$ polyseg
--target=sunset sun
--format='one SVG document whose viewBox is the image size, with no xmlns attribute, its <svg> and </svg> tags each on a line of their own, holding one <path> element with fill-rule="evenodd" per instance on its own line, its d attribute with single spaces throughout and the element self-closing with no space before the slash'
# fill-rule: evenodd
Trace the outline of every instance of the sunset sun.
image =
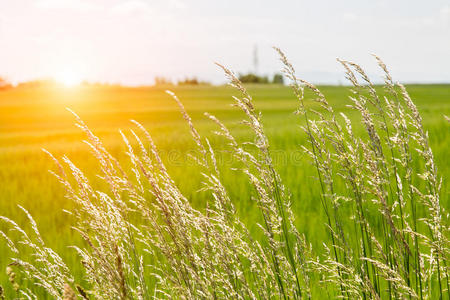
<svg viewBox="0 0 450 300">
<path fill-rule="evenodd" d="M 78 57 L 69 51 L 61 51 L 57 58 L 52 61 L 49 67 L 49 69 L 51 76 L 56 82 L 65 87 L 71 88 L 76 86 L 80 84 L 85 80 L 88 73 L 87 65 L 85 61 L 82 57 Z"/>
<path fill-rule="evenodd" d="M 78 71 L 74 69 L 70 69 L 68 68 L 69 69 L 62 70 L 55 74 L 54 79 L 59 83 L 60 83 L 66 87 L 73 87 L 79 85 L 83 80 L 83 75 Z"/>
</svg>

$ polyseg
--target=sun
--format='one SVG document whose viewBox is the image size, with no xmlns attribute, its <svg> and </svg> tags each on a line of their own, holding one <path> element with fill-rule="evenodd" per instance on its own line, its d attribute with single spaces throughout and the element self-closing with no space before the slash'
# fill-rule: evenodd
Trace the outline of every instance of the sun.
<svg viewBox="0 0 450 300">
<path fill-rule="evenodd" d="M 78 70 L 67 68 L 69 69 L 62 70 L 58 72 L 58 73 L 54 75 L 54 79 L 66 87 L 74 87 L 81 84 L 83 80 L 83 76 L 81 72 L 77 71 Z"/>
</svg>

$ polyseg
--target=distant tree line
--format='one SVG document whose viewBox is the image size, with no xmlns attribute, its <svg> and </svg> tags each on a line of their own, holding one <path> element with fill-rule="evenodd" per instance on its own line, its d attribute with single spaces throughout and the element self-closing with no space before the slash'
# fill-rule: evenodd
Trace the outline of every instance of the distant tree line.
<svg viewBox="0 0 450 300">
<path fill-rule="evenodd" d="M 0 78 L 0 90 L 5 90 L 13 87 L 11 83 L 6 80 L 5 78 L 1 77 Z"/>
<path fill-rule="evenodd" d="M 196 78 L 197 77 L 193 77 L 191 78 L 186 78 L 182 80 L 178 80 L 177 85 L 210 85 L 210 83 L 206 81 L 201 81 Z"/>
<path fill-rule="evenodd" d="M 246 74 L 239 74 L 238 79 L 243 83 L 267 84 L 271 83 L 274 84 L 284 84 L 284 80 L 282 75 L 278 73 L 274 74 L 271 81 L 268 76 L 262 76 L 252 73 L 248 73 Z"/>
<path fill-rule="evenodd" d="M 283 75 L 278 73 L 274 74 L 271 79 L 267 76 L 261 76 L 253 73 L 249 73 L 245 74 L 240 73 L 238 76 L 239 80 L 243 83 L 264 84 L 284 84 L 284 79 Z M 157 76 L 154 80 L 154 86 L 175 85 L 210 85 L 210 83 L 206 81 L 201 81 L 196 77 L 186 77 L 185 79 L 179 80 L 175 82 L 165 77 Z"/>
<path fill-rule="evenodd" d="M 257 75 L 253 73 L 248 73 L 246 74 L 239 74 L 238 78 L 244 83 L 267 84 L 284 84 L 283 76 L 280 74 L 275 74 L 270 81 L 269 76 L 263 76 Z M 154 86 L 175 85 L 181 86 L 192 85 L 210 85 L 210 82 L 200 80 L 196 77 L 187 77 L 183 79 L 175 81 L 175 82 L 165 77 L 157 76 L 154 80 Z M 17 87 L 31 87 L 50 86 L 54 86 L 58 85 L 57 82 L 52 79 L 39 79 L 20 83 Z M 12 88 L 13 86 L 9 81 L 2 77 L 0 77 L 0 90 L 4 90 Z M 84 82 L 83 85 L 109 85 L 107 84 L 91 84 Z"/>
<path fill-rule="evenodd" d="M 196 77 L 187 77 L 183 79 L 174 82 L 171 80 L 164 77 L 158 76 L 154 78 L 154 84 L 155 86 L 172 85 L 210 85 L 210 83 L 209 82 L 200 80 Z"/>
</svg>

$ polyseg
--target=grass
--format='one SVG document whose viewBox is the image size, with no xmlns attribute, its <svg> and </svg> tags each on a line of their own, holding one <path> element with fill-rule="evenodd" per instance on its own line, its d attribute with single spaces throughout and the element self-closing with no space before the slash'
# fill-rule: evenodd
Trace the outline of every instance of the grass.
<svg viewBox="0 0 450 300">
<path fill-rule="evenodd" d="M 84 87 L 79 89 L 48 89 L 40 88 L 8 90 L 0 93 L 0 200 L 0 214 L 13 219 L 26 228 L 28 221 L 16 204 L 22 205 L 33 215 L 45 240 L 46 244 L 60 254 L 80 283 L 83 268 L 73 249 L 67 248 L 69 244 L 84 245 L 80 235 L 71 228 L 75 220 L 61 211 L 65 209 L 72 210 L 75 204 L 64 197 L 64 188 L 45 170 L 54 169 L 53 163 L 40 149 L 45 148 L 58 157 L 65 154 L 92 178 L 98 171 L 98 162 L 89 152 L 89 148 L 80 141 L 84 138 L 83 133 L 73 125 L 75 119 L 64 107 L 69 107 L 76 112 L 102 140 L 110 152 L 130 167 L 118 129 L 135 128 L 128 120 L 135 119 L 149 130 L 172 177 L 195 208 L 204 211 L 209 194 L 201 190 L 202 184 L 201 168 L 186 155 L 196 150 L 196 144 L 189 135 L 189 129 L 179 112 L 177 105 L 161 88 Z M 288 86 L 247 86 L 257 108 L 262 111 L 264 126 L 270 145 L 275 168 L 291 195 L 296 227 L 322 256 L 326 253 L 321 242 L 330 240 L 325 224 L 326 217 L 320 202 L 320 188 L 313 162 L 299 147 L 308 145 L 308 138 L 298 125 L 306 125 L 299 117 L 293 114 L 300 104 Z M 230 169 L 238 163 L 226 152 L 223 139 L 212 134 L 218 127 L 203 115 L 204 110 L 212 113 L 229 126 L 238 141 L 247 141 L 253 132 L 238 122 L 244 117 L 242 112 L 230 106 L 232 102 L 231 95 L 239 95 L 233 88 L 208 86 L 194 87 L 186 86 L 173 89 L 186 108 L 201 136 L 209 139 L 217 152 L 224 185 L 227 189 L 239 216 L 257 239 L 263 239 L 263 233 L 255 223 L 264 223 L 253 198 L 258 195 L 242 174 Z M 443 116 L 450 115 L 450 85 L 409 85 L 407 89 L 421 112 L 440 175 L 444 178 L 440 200 L 442 207 L 449 209 L 448 185 L 445 180 L 450 173 L 446 159 L 450 140 L 448 125 Z M 324 86 L 320 88 L 336 111 L 343 112 L 357 125 L 360 120 L 358 112 L 347 108 L 349 92 L 347 87 Z M 313 93 L 307 91 L 305 105 L 309 108 L 319 106 L 311 100 Z M 0 273 L 0 283 L 11 291 L 6 274 Z M 0 243 L 2 257 L 10 256 L 6 245 Z M 105 190 L 106 184 L 94 178 L 94 186 Z M 364 127 L 354 127 L 357 136 L 364 136 Z M 5 269 L 10 260 L 1 259 L 0 268 Z M 312 294 L 321 294 L 317 288 Z M 376 87 L 380 93 L 384 93 L 380 87 Z M 337 188 L 343 190 L 343 182 Z"/>
</svg>

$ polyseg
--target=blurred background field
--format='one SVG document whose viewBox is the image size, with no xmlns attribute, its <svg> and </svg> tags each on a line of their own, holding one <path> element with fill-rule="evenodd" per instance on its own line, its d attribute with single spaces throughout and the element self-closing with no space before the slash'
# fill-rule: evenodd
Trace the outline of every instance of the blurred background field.
<svg viewBox="0 0 450 300">
<path fill-rule="evenodd" d="M 76 232 L 71 229 L 71 217 L 62 211 L 74 207 L 64 196 L 64 189 L 48 171 L 54 167 L 52 162 L 41 149 L 46 148 L 58 158 L 65 154 L 88 175 L 94 175 L 98 167 L 96 160 L 90 155 L 88 147 L 82 142 L 84 135 L 74 124 L 75 119 L 65 108 L 70 108 L 79 115 L 104 142 L 108 149 L 126 166 L 128 162 L 119 131 L 134 128 L 131 119 L 141 122 L 151 133 L 171 174 L 182 190 L 199 209 L 203 208 L 207 194 L 200 191 L 202 177 L 194 162 L 188 155 L 195 148 L 190 136 L 187 125 L 180 114 L 175 102 L 165 93 L 165 87 L 136 87 L 83 85 L 76 88 L 60 87 L 21 87 L 0 91 L 0 214 L 15 219 L 21 226 L 30 227 L 24 215 L 16 205 L 22 205 L 34 216 L 47 244 L 60 254 L 77 275 L 81 276 L 81 267 L 73 249 L 67 248 L 72 242 L 82 243 Z M 272 148 L 275 163 L 285 184 L 290 191 L 299 229 L 305 234 L 312 243 L 326 239 L 323 213 L 318 200 L 319 190 L 309 158 L 300 150 L 300 145 L 306 145 L 305 136 L 299 126 L 304 123 L 294 113 L 298 105 L 289 87 L 280 85 L 248 85 L 249 91 L 263 116 L 263 120 Z M 238 138 L 245 139 L 249 133 L 239 122 L 242 118 L 242 113 L 232 106 L 232 95 L 237 95 L 236 91 L 227 86 L 170 86 L 182 101 L 202 136 L 208 137 L 219 152 L 219 162 L 223 168 L 224 182 L 228 186 L 238 211 L 253 232 L 257 232 L 258 213 L 251 197 L 254 191 L 227 166 L 233 164 L 225 152 L 226 147 L 222 138 L 214 136 L 215 125 L 202 114 L 206 111 L 215 115 L 231 128 Z M 407 88 L 422 114 L 425 127 L 428 131 L 440 174 L 444 179 L 441 196 L 442 206 L 448 209 L 450 201 L 448 183 L 450 176 L 449 152 L 450 148 L 450 124 L 445 120 L 444 115 L 450 116 L 450 85 L 408 85 Z M 350 93 L 347 86 L 321 86 L 322 91 L 337 111 L 343 111 L 352 119 L 358 119 L 357 115 L 346 107 Z M 0 245 L 0 270 L 5 270 L 8 260 L 6 244 L 1 240 Z M 5 271 L 0 271 L 0 284 L 7 281 Z M 355 128 L 360 134 L 364 134 L 362 128 Z"/>
</svg>

